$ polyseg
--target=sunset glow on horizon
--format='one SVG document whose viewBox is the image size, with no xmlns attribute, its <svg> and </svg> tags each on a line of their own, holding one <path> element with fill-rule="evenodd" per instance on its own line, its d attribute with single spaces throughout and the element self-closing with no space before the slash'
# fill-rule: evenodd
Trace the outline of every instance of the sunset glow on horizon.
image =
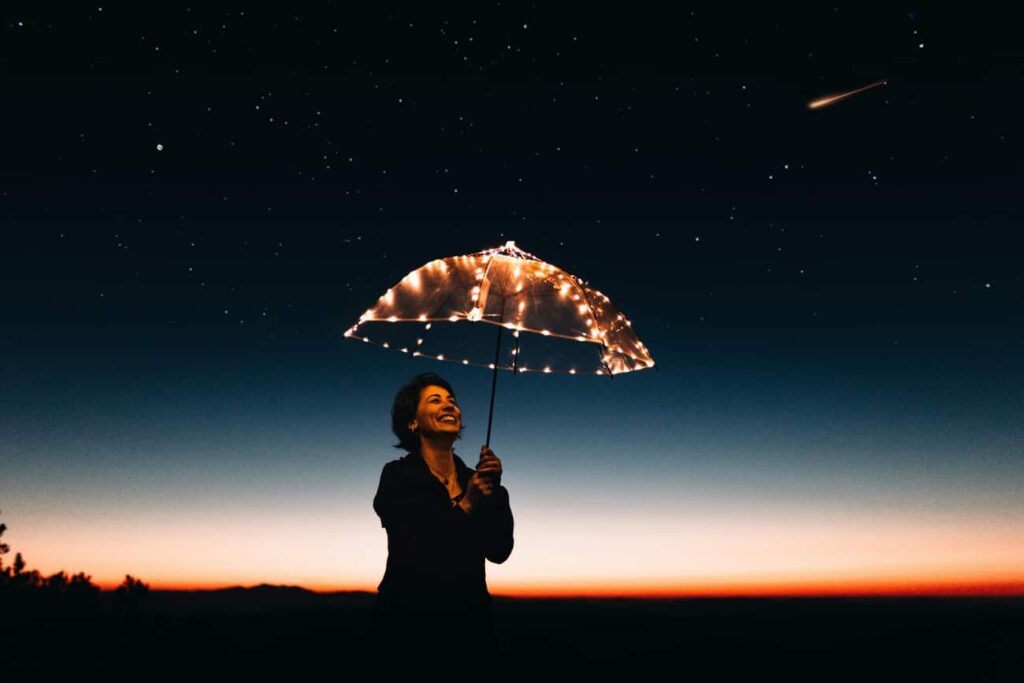
<svg viewBox="0 0 1024 683">
<path fill-rule="evenodd" d="M 592 505 L 569 505 L 557 511 L 524 494 L 516 505 L 516 548 L 507 563 L 485 565 L 491 594 L 518 597 L 653 597 L 851 595 L 1024 595 L 1024 548 L 1020 521 L 958 518 L 937 512 L 864 510 L 852 515 L 831 506 L 762 505 L 742 513 L 711 505 L 678 505 L 674 515 L 652 500 L 616 517 Z M 9 538 L 30 564 L 44 573 L 85 571 L 101 588 L 114 588 L 128 573 L 162 590 L 199 590 L 263 584 L 298 586 L 316 591 L 376 591 L 386 560 L 386 534 L 370 510 L 315 513 L 311 508 L 282 512 L 223 510 L 217 519 L 204 521 L 196 513 L 182 513 L 169 519 L 145 515 L 113 526 L 87 514 L 71 522 L 40 523 L 32 538 L 12 533 Z"/>
</svg>

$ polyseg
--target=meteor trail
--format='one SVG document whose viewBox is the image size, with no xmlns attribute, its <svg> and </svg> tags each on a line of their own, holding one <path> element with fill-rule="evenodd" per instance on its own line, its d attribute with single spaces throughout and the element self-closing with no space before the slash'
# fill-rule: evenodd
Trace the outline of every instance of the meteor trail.
<svg viewBox="0 0 1024 683">
<path fill-rule="evenodd" d="M 813 100 L 807 105 L 809 109 L 815 109 L 827 106 L 859 93 L 887 83 L 886 80 L 880 80 L 864 86 L 850 91 Z"/>
</svg>

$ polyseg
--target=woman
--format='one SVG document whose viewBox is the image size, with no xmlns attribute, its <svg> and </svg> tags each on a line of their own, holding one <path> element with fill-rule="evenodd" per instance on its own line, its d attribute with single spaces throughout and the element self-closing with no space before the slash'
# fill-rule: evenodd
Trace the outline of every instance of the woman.
<svg viewBox="0 0 1024 683">
<path fill-rule="evenodd" d="M 388 556 L 385 574 L 379 586 L 372 631 L 379 653 L 393 656 L 396 650 L 461 662 L 468 657 L 484 661 L 497 651 L 490 611 L 491 597 L 486 586 L 485 559 L 502 564 L 513 549 L 513 521 L 507 490 L 501 485 L 502 461 L 484 445 L 475 472 L 452 450 L 463 429 L 461 412 L 450 384 L 434 373 L 419 374 L 396 394 L 392 410 L 392 429 L 408 455 L 385 464 L 373 505 L 388 536 Z"/>
</svg>

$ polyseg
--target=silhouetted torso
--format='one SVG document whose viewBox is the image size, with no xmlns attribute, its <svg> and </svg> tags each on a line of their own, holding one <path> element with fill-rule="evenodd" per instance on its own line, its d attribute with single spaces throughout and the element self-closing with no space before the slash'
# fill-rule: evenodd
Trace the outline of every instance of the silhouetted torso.
<svg viewBox="0 0 1024 683">
<path fill-rule="evenodd" d="M 446 487 L 433 475 L 418 450 L 385 465 L 373 505 L 388 535 L 388 556 L 385 574 L 378 588 L 378 601 L 374 616 L 373 635 L 378 645 L 413 646 L 430 653 L 442 652 L 448 644 L 494 649 L 495 645 L 490 612 L 491 598 L 486 585 L 485 559 L 500 563 L 508 557 L 513 547 L 513 521 L 507 490 L 501 485 L 469 515 L 453 503 Z M 456 455 L 454 459 L 459 484 L 464 492 L 473 471 Z"/>
</svg>

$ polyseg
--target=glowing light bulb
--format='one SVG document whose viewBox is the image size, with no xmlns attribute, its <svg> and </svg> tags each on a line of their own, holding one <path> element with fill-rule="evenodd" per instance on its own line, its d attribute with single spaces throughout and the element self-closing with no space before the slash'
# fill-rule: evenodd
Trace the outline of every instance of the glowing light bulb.
<svg viewBox="0 0 1024 683">
<path fill-rule="evenodd" d="M 395 322 L 398 320 L 397 316 L 391 315 L 388 319 L 389 322 Z"/>
</svg>

